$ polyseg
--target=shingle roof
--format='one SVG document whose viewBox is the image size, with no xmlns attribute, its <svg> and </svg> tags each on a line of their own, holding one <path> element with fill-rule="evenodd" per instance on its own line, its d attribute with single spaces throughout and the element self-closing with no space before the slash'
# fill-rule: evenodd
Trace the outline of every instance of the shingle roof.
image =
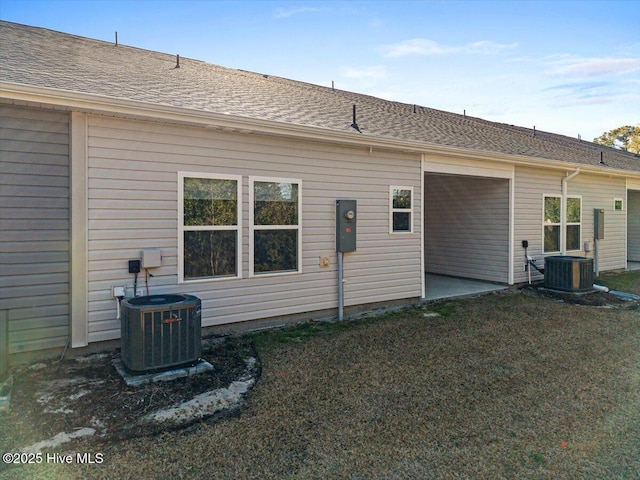
<svg viewBox="0 0 640 480">
<path fill-rule="evenodd" d="M 180 58 L 180 68 L 176 68 L 176 56 L 71 35 L 40 28 L 0 21 L 0 81 L 143 102 L 153 105 L 166 105 L 213 113 L 227 113 L 242 117 L 315 127 L 383 139 L 421 142 L 480 151 L 517 155 L 595 166 L 599 166 L 601 151 L 607 168 L 640 172 L 640 158 L 629 153 L 560 135 L 509 125 L 419 106 L 385 100 L 374 97 L 271 76 L 223 67 L 192 59 Z M 358 133 L 352 126 L 352 105 L 357 105 Z"/>
</svg>

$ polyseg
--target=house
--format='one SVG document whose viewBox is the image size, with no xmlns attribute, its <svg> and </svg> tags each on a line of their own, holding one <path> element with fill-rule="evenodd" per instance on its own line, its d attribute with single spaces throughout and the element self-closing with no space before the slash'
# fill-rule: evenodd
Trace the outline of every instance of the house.
<svg viewBox="0 0 640 480">
<path fill-rule="evenodd" d="M 357 200 L 357 249 L 344 255 L 345 308 L 366 308 L 381 302 L 420 301 L 426 294 L 425 272 L 484 280 L 509 285 L 526 282 L 524 240 L 528 241 L 528 254 L 541 261 L 547 255 L 595 256 L 599 270 L 627 269 L 627 262 L 640 262 L 640 157 L 568 137 L 261 74 L 226 68 L 199 61 L 7 22 L 0 22 L 1 229 L 0 324 L 8 325 L 10 354 L 19 355 L 70 345 L 72 349 L 119 338 L 120 331 L 114 287 L 124 287 L 128 296 L 140 293 L 191 293 L 202 299 L 202 326 L 250 325 L 296 315 L 334 315 L 337 307 L 336 199 Z M 140 258 L 142 250 L 160 264 L 140 271 L 139 278 L 129 273 L 128 262 Z M 594 241 L 593 209 L 604 209 L 605 239 Z"/>
</svg>

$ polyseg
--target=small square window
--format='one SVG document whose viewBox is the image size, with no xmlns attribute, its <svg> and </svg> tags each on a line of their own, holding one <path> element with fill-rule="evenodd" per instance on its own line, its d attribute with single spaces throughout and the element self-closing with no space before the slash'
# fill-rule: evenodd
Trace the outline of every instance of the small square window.
<svg viewBox="0 0 640 480">
<path fill-rule="evenodd" d="M 413 187 L 408 187 L 390 186 L 390 233 L 412 233 L 413 229 Z"/>
<path fill-rule="evenodd" d="M 614 211 L 623 211 L 623 208 L 624 204 L 623 199 L 619 198 L 614 198 L 614 202 L 613 203 L 614 207 Z"/>
</svg>

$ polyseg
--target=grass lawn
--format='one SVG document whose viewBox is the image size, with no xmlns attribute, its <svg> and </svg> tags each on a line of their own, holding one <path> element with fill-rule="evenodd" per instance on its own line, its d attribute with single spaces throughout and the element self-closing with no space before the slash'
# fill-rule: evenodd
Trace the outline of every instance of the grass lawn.
<svg viewBox="0 0 640 480">
<path fill-rule="evenodd" d="M 640 295 L 640 270 L 628 272 L 620 274 L 604 274 L 596 280 L 600 284 L 619 291 Z"/>
<path fill-rule="evenodd" d="M 13 472 L 26 478 L 283 479 L 411 479 L 640 479 L 640 311 L 573 305 L 523 292 L 508 292 L 477 298 L 430 304 L 383 317 L 343 323 L 314 323 L 253 335 L 262 361 L 262 377 L 249 396 L 248 403 L 236 416 L 202 422 L 186 430 L 92 447 L 92 452 L 104 453 L 103 465 L 37 465 Z"/>
</svg>

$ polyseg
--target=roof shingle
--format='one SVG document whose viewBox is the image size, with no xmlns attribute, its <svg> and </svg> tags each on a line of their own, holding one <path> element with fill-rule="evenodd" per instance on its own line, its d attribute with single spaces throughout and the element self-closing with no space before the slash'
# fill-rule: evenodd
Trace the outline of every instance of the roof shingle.
<svg viewBox="0 0 640 480">
<path fill-rule="evenodd" d="M 241 117 L 314 127 L 384 139 L 420 142 L 480 151 L 524 156 L 599 167 L 601 151 L 607 168 L 640 172 L 640 158 L 627 152 L 560 135 L 530 129 L 403 103 L 262 74 L 227 68 L 188 58 L 180 57 L 180 68 L 176 68 L 176 56 L 111 43 L 8 22 L 0 21 L 0 81 L 143 102 L 154 105 L 165 105 L 213 113 L 228 113 Z M 357 105 L 357 121 L 361 134 L 351 127 L 353 105 Z"/>
</svg>

